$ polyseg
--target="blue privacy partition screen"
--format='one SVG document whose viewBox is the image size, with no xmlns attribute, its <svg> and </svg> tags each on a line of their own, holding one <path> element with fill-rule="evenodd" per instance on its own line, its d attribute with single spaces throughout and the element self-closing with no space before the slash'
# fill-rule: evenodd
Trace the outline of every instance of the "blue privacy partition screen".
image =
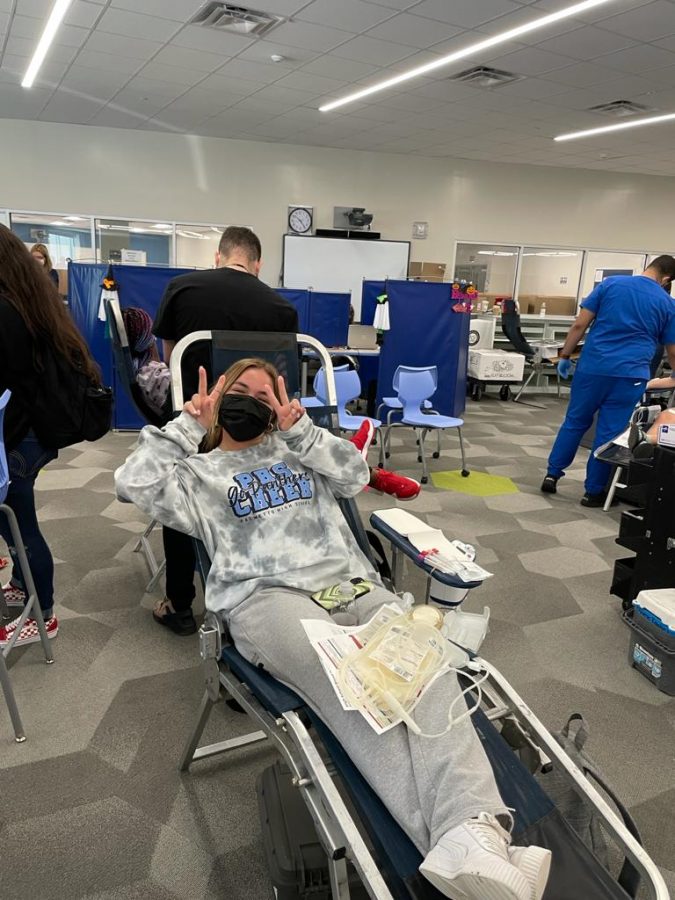
<svg viewBox="0 0 675 900">
<path fill-rule="evenodd" d="M 398 365 L 419 367 L 436 366 L 438 370 L 438 387 L 431 401 L 434 409 L 445 415 L 460 417 L 465 409 L 469 325 L 471 316 L 467 313 L 454 311 L 450 284 L 403 281 L 388 281 L 385 286 L 389 302 L 390 330 L 385 333 L 381 351 L 378 384 L 378 404 L 382 397 L 394 395 L 392 383 L 394 373 Z"/>
<path fill-rule="evenodd" d="M 145 423 L 136 411 L 122 387 L 117 382 L 113 368 L 111 347 L 106 328 L 106 322 L 99 319 L 102 280 L 108 270 L 107 264 L 71 263 L 68 268 L 68 297 L 71 313 L 75 322 L 89 346 L 93 355 L 101 369 L 104 382 L 113 386 L 115 400 L 113 428 L 122 429 L 140 429 Z M 193 270 L 184 268 L 150 267 L 123 265 L 113 265 L 113 274 L 118 286 L 121 307 L 138 307 L 147 311 L 154 319 L 166 287 L 172 278 Z"/>
<path fill-rule="evenodd" d="M 338 293 L 280 288 L 276 291 L 295 306 L 298 313 L 300 332 L 311 335 L 328 347 L 346 346 L 347 342 L 349 318 L 349 310 L 351 297 L 350 293 Z"/>
</svg>

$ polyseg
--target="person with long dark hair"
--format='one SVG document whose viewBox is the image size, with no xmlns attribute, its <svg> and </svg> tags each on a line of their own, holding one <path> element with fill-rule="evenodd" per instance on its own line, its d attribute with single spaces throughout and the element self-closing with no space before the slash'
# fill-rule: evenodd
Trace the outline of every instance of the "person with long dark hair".
<svg viewBox="0 0 675 900">
<path fill-rule="evenodd" d="M 53 610 L 53 557 L 37 522 L 34 492 L 35 481 L 40 470 L 57 456 L 58 451 L 41 443 L 35 433 L 35 398 L 59 389 L 44 376 L 43 360 L 45 352 L 50 351 L 86 373 L 93 384 L 100 385 L 100 374 L 87 346 L 68 313 L 47 270 L 36 265 L 24 243 L 6 227 L 0 224 L 0 394 L 8 388 L 12 394 L 5 413 L 4 440 L 7 453 L 10 482 L 6 502 L 15 513 L 26 548 L 39 602 L 50 638 L 56 637 L 58 622 Z M 8 544 L 13 563 L 12 581 L 3 591 L 6 606 L 22 608 L 26 600 L 26 587 L 13 545 L 13 540 L 5 517 L 0 515 L 0 534 Z M 34 620 L 28 618 L 15 645 L 39 640 Z M 17 625 L 11 622 L 0 628 L 0 645 L 6 644 L 13 636 Z"/>
</svg>

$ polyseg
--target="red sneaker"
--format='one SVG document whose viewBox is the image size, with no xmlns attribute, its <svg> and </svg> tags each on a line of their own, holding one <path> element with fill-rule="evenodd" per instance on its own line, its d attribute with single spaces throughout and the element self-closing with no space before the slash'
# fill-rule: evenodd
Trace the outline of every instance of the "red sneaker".
<svg viewBox="0 0 675 900">
<path fill-rule="evenodd" d="M 367 459 L 368 450 L 375 434 L 375 429 L 371 420 L 366 418 L 355 434 L 349 440 L 359 451 L 363 458 Z"/>
<path fill-rule="evenodd" d="M 9 607 L 22 607 L 26 604 L 27 596 L 23 590 L 10 584 L 2 589 L 4 600 L 8 608 Z"/>
<path fill-rule="evenodd" d="M 394 472 L 382 469 L 375 468 L 371 470 L 372 474 L 372 478 L 370 486 L 373 489 L 393 496 L 400 500 L 411 500 L 417 497 L 421 489 L 420 483 L 413 479 L 408 477 L 402 476 Z"/>
<path fill-rule="evenodd" d="M 34 619 L 28 618 L 24 624 L 14 646 L 20 646 L 40 641 L 40 639 L 37 623 Z M 0 647 L 8 644 L 17 629 L 18 619 L 5 626 L 0 626 Z M 45 625 L 48 638 L 55 638 L 58 632 L 58 622 L 57 617 L 53 616 L 45 621 Z"/>
</svg>

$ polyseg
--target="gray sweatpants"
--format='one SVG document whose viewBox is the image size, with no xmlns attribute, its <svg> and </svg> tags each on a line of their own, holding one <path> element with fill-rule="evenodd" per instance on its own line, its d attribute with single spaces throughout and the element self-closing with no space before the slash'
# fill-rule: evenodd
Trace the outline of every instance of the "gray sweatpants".
<svg viewBox="0 0 675 900">
<path fill-rule="evenodd" d="M 359 712 L 343 710 L 301 625 L 301 619 L 326 619 L 329 615 L 303 593 L 281 588 L 262 590 L 245 601 L 229 615 L 229 628 L 236 647 L 243 656 L 255 665 L 261 664 L 268 672 L 300 694 L 331 729 L 366 779 L 424 856 L 446 831 L 484 811 L 496 815 L 509 815 L 497 789 L 492 769 L 469 718 L 456 725 L 445 735 L 435 738 L 419 737 L 401 723 L 382 735 L 377 735 Z M 437 679 L 416 707 L 414 716 L 424 732 L 437 733 L 447 726 L 449 705 L 460 690 L 456 675 L 451 672 Z M 365 623 L 382 604 L 396 600 L 396 596 L 381 588 L 377 588 L 356 602 L 358 624 Z"/>
</svg>

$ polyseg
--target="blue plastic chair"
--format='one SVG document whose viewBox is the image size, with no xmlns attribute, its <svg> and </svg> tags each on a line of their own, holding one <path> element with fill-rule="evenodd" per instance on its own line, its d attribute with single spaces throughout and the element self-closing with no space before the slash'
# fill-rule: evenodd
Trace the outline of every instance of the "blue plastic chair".
<svg viewBox="0 0 675 900">
<path fill-rule="evenodd" d="M 47 664 L 54 661 L 37 597 L 20 530 L 13 510 L 5 504 L 10 482 L 6 452 L 4 442 L 3 431 L 5 411 L 12 393 L 7 389 L 0 397 L 0 513 L 6 516 L 12 533 L 15 551 L 18 556 L 28 595 L 28 601 L 19 619 L 13 639 L 0 650 L 0 686 L 3 692 L 15 734 L 16 743 L 23 743 L 26 737 L 7 669 L 6 658 L 12 648 L 26 620 L 32 612 L 36 621 Z"/>
<path fill-rule="evenodd" d="M 396 412 L 402 410 L 403 406 L 398 397 L 383 397 L 381 402 L 378 406 L 376 412 L 376 417 L 381 418 L 381 412 L 384 408 L 388 408 L 387 419 L 387 425 L 391 424 L 391 417 Z M 394 373 L 392 384 L 393 389 L 398 392 L 400 375 L 401 371 L 411 372 L 428 370 L 433 372 L 435 387 L 437 386 L 437 367 L 418 367 L 398 366 Z M 428 400 L 423 401 L 423 408 L 428 409 L 432 409 L 432 403 Z"/>
<path fill-rule="evenodd" d="M 305 408 L 320 408 L 326 405 L 325 401 L 319 398 L 317 391 L 317 388 L 321 383 L 319 379 L 320 374 L 323 370 L 319 369 L 314 377 L 313 384 L 314 395 L 300 398 L 301 405 Z M 350 366 L 347 364 L 334 367 L 334 372 L 348 370 Z"/>
<path fill-rule="evenodd" d="M 402 407 L 400 421 L 388 423 L 383 442 L 384 457 L 390 457 L 390 436 L 391 428 L 403 425 L 412 427 L 415 431 L 419 446 L 418 460 L 424 465 L 421 483 L 426 484 L 428 480 L 428 467 L 425 455 L 424 442 L 428 431 L 457 428 L 462 462 L 461 475 L 466 478 L 470 473 L 466 467 L 465 455 L 461 430 L 463 419 L 445 416 L 423 405 L 435 393 L 437 385 L 437 372 L 435 367 L 423 368 L 401 367 L 397 370 L 398 380 L 398 398 Z M 434 453 L 435 459 L 441 454 L 439 450 Z"/>
<path fill-rule="evenodd" d="M 346 405 L 360 396 L 361 392 L 361 385 L 358 373 L 353 369 L 341 368 L 334 371 L 337 399 L 339 428 L 344 431 L 357 431 L 366 420 L 370 420 L 373 424 L 374 428 L 378 429 L 381 425 L 381 421 L 367 416 L 353 415 L 346 409 Z M 322 367 L 318 372 L 314 382 L 316 396 L 325 404 L 327 403 L 325 373 Z"/>
</svg>

